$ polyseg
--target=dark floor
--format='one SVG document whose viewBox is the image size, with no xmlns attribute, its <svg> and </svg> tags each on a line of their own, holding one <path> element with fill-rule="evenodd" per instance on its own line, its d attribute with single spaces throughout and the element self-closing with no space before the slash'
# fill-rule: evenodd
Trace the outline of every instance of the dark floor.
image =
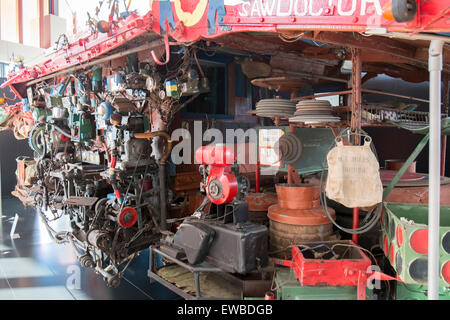
<svg viewBox="0 0 450 320">
<path fill-rule="evenodd" d="M 91 269 L 81 268 L 72 249 L 67 245 L 58 245 L 52 242 L 44 226 L 32 208 L 26 208 L 16 199 L 2 199 L 3 205 L 3 210 L 0 215 L 0 300 L 109 300 L 130 299 L 135 300 L 158 299 L 177 299 L 177 296 L 157 283 L 150 284 L 147 274 L 148 264 L 148 250 L 144 251 L 139 257 L 135 258 L 126 272 L 120 286 L 114 289 L 107 288 L 105 281 Z M 16 212 L 19 216 L 16 232 L 21 237 L 11 241 L 10 232 Z M 62 222 L 63 226 L 51 225 L 58 231 L 68 230 Z"/>
</svg>

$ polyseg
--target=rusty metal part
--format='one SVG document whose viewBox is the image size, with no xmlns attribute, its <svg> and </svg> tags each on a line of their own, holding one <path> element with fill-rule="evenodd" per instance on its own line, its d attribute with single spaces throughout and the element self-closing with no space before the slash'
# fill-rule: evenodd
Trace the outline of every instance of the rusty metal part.
<svg viewBox="0 0 450 320">
<path fill-rule="evenodd" d="M 115 126 L 120 126 L 122 122 L 122 115 L 118 113 L 116 114 L 112 114 L 111 117 L 111 123 Z"/>
<path fill-rule="evenodd" d="M 300 210 L 316 208 L 320 207 L 320 185 L 300 185 L 280 184 L 276 186 L 278 198 L 278 204 L 281 208 L 295 210 Z"/>
<path fill-rule="evenodd" d="M 428 175 L 426 174 L 420 174 L 423 178 L 419 180 L 411 180 L 403 181 L 401 180 L 397 183 L 395 187 L 397 188 L 412 187 L 420 187 L 424 186 L 424 187 L 428 186 L 428 180 L 429 182 Z M 446 177 L 441 177 L 441 185 L 445 185 L 450 184 L 450 178 Z M 383 186 L 386 187 L 390 184 L 390 181 L 383 181 L 383 175 L 384 175 L 386 179 L 386 174 L 383 174 L 383 170 L 380 171 L 381 174 Z M 390 176 L 392 177 L 392 173 Z"/>
<path fill-rule="evenodd" d="M 278 205 L 274 205 L 269 208 L 268 215 L 270 220 L 285 224 L 303 226 L 311 226 L 331 224 L 331 222 L 328 218 L 323 209 L 319 205 L 319 208 L 303 209 L 298 209 L 294 210 L 283 208 Z M 336 215 L 334 210 L 328 207 L 328 210 L 333 218 L 334 220 Z"/>
<path fill-rule="evenodd" d="M 326 215 L 322 208 L 306 210 L 292 210 L 281 208 L 277 205 L 270 207 L 268 216 L 270 220 L 269 235 L 269 249 L 272 256 L 279 256 L 290 257 L 290 246 L 305 242 L 330 240 L 334 238 L 333 229 L 333 225 Z M 335 211 L 329 208 L 332 217 L 335 218 Z"/>
<path fill-rule="evenodd" d="M 385 163 L 386 169 L 389 170 L 399 171 L 403 166 L 405 162 L 404 160 L 386 160 Z M 416 162 L 413 162 L 406 172 L 412 173 L 416 173 Z"/>
<path fill-rule="evenodd" d="M 109 234 L 100 230 L 93 230 L 87 233 L 87 242 L 91 245 L 97 248 L 102 249 L 106 249 L 110 247 L 111 243 L 111 239 Z"/>
<path fill-rule="evenodd" d="M 115 109 L 120 113 L 127 113 L 132 112 L 136 110 L 136 106 L 133 102 L 126 98 L 118 98 L 114 100 L 113 105 L 114 109 Z"/>
<path fill-rule="evenodd" d="M 386 202 L 395 203 L 400 203 L 423 204 L 428 204 L 429 198 L 429 190 L 428 186 L 408 187 L 394 188 L 386 199 Z M 450 183 L 445 185 L 441 185 L 440 192 L 440 206 L 450 206 Z"/>
<path fill-rule="evenodd" d="M 269 207 L 270 207 L 278 202 L 277 194 L 252 193 L 251 193 L 246 196 L 245 200 L 248 204 L 249 212 L 249 221 L 258 224 L 265 225 L 269 225 L 268 211 Z"/>
<path fill-rule="evenodd" d="M 254 193 L 250 193 L 246 196 L 245 200 L 248 204 L 248 207 L 249 211 L 257 211 L 255 212 L 262 211 L 268 211 L 269 207 L 277 203 L 278 199 L 276 194 Z"/>
<path fill-rule="evenodd" d="M 166 139 L 167 143 L 167 147 L 163 155 L 160 160 L 161 163 L 166 163 L 170 156 L 172 151 L 173 145 L 171 139 L 171 137 L 167 132 L 163 131 L 156 131 L 158 132 L 144 133 L 136 133 L 132 136 L 137 139 L 152 139 L 156 137 L 162 137 Z"/>
<path fill-rule="evenodd" d="M 308 226 L 286 224 L 270 220 L 269 237 L 269 249 L 271 253 L 271 256 L 290 256 L 290 247 L 301 243 L 315 241 L 324 241 L 332 239 L 334 237 L 332 224 L 327 224 Z"/>
<path fill-rule="evenodd" d="M 253 85 L 258 87 L 267 88 L 271 90 L 275 90 L 278 92 L 291 92 L 294 90 L 298 90 L 302 88 L 309 83 L 303 78 L 299 77 L 287 76 L 289 77 L 284 76 L 282 77 L 275 77 L 255 79 L 251 81 Z"/>
<path fill-rule="evenodd" d="M 197 169 L 196 171 L 184 172 L 180 172 L 175 175 L 174 180 L 172 188 L 175 192 L 182 192 L 187 191 L 194 190 L 198 191 L 201 181 L 201 176 Z"/>
<path fill-rule="evenodd" d="M 269 220 L 268 216 L 267 211 L 249 211 L 249 221 L 255 224 L 258 224 L 268 226 L 269 224 Z"/>
<path fill-rule="evenodd" d="M 79 63 L 72 67 L 65 69 L 58 67 L 61 71 L 40 78 L 35 80 L 33 80 L 27 83 L 27 87 L 32 85 L 55 77 L 64 75 L 66 74 L 75 72 L 79 70 L 84 69 L 120 58 L 131 54 L 153 49 L 158 48 L 164 46 L 164 41 L 160 38 L 152 41 L 141 46 L 131 49 L 122 51 L 84 64 Z"/>
<path fill-rule="evenodd" d="M 405 182 L 417 181 L 421 181 L 425 179 L 426 176 L 423 174 L 414 173 L 410 172 L 405 172 L 405 174 L 401 177 L 400 181 Z M 398 172 L 399 171 L 389 170 L 380 170 L 381 181 L 385 182 L 392 181 Z"/>
<path fill-rule="evenodd" d="M 321 207 L 320 200 L 320 187 L 317 185 L 297 185 L 281 184 L 276 186 L 278 198 L 278 204 L 270 207 L 268 213 L 268 217 L 270 221 L 269 235 L 270 239 L 270 250 L 288 256 L 290 246 L 306 241 L 329 240 L 333 233 L 333 225 L 327 216 L 325 210 Z M 336 216 L 334 209 L 327 208 L 334 220 Z"/>
<path fill-rule="evenodd" d="M 352 110 L 351 127 L 353 132 L 359 133 L 361 129 L 361 109 L 362 105 L 361 82 L 362 62 L 361 55 L 361 49 L 355 48 L 351 48 L 352 58 Z M 355 136 L 354 144 L 359 146 L 360 140 L 359 142 L 360 136 Z"/>
<path fill-rule="evenodd" d="M 90 207 L 94 205 L 99 199 L 96 197 L 69 197 L 68 199 L 64 201 L 64 203 L 65 205 L 82 206 Z"/>
</svg>

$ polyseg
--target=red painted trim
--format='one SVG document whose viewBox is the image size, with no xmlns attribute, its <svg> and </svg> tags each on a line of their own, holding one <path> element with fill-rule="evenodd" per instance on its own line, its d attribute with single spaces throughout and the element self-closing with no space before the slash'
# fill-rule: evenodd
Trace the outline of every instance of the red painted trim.
<svg viewBox="0 0 450 320">
<path fill-rule="evenodd" d="M 354 208 L 353 211 L 353 230 L 356 230 L 359 226 L 359 208 Z M 356 244 L 358 244 L 358 236 L 357 234 L 353 234 L 352 237 L 352 241 Z"/>
</svg>

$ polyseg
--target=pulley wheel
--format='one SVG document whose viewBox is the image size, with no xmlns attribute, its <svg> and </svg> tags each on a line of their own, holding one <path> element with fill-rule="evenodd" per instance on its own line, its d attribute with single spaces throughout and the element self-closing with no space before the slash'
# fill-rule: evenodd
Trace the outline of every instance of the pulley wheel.
<svg viewBox="0 0 450 320">
<path fill-rule="evenodd" d="M 133 208 L 129 207 L 123 209 L 121 213 L 119 215 L 119 220 L 118 218 L 119 223 L 123 228 L 128 229 L 134 226 L 138 219 L 138 215 L 137 211 Z"/>
<path fill-rule="evenodd" d="M 278 158 L 283 161 L 287 164 L 292 164 L 300 160 L 302 156 L 303 149 L 303 145 L 301 141 L 295 134 L 291 133 L 286 133 L 276 142 L 274 146 L 274 150 L 278 153 Z"/>
</svg>

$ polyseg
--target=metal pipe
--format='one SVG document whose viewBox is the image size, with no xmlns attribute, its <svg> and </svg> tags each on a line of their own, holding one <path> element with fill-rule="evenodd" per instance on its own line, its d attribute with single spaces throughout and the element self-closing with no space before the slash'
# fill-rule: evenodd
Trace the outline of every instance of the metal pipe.
<svg viewBox="0 0 450 320">
<path fill-rule="evenodd" d="M 357 230 L 359 227 L 359 208 L 353 208 L 353 230 Z M 352 236 L 352 240 L 354 244 L 358 244 L 358 234 L 356 233 L 355 232 Z"/>
<path fill-rule="evenodd" d="M 256 168 L 256 181 L 255 192 L 258 193 L 260 192 L 260 163 L 261 162 L 257 161 Z"/>
<path fill-rule="evenodd" d="M 288 71 L 280 69 L 275 68 L 273 71 L 275 73 L 279 73 L 285 75 L 292 75 L 301 77 L 307 79 L 320 79 L 325 80 L 342 83 L 346 83 L 347 85 L 347 80 L 338 78 L 324 76 L 301 72 L 292 71 Z"/>
<path fill-rule="evenodd" d="M 170 61 L 170 47 L 168 38 L 168 34 L 166 33 L 165 37 L 164 35 L 165 48 L 166 58 L 165 62 L 162 62 L 158 59 L 156 54 L 154 50 L 151 51 L 151 54 L 153 59 L 156 64 L 162 66 L 168 64 Z"/>
<path fill-rule="evenodd" d="M 137 139 L 152 139 L 156 137 L 162 137 L 166 139 L 167 145 L 164 155 L 161 157 L 160 162 L 159 176 L 160 184 L 160 204 L 161 216 L 160 229 L 163 231 L 167 231 L 167 209 L 166 186 L 166 165 L 169 158 L 171 154 L 173 146 L 170 135 L 164 131 L 156 131 L 158 132 L 144 133 L 139 133 L 133 134 L 133 137 Z"/>
<path fill-rule="evenodd" d="M 438 300 L 439 296 L 440 265 L 440 241 L 439 237 L 440 221 L 440 159 L 441 137 L 441 73 L 443 66 L 442 54 L 444 42 L 440 40 L 432 40 L 430 44 L 429 53 L 430 93 L 430 138 L 429 161 L 429 190 L 428 235 L 428 300 Z"/>
<path fill-rule="evenodd" d="M 352 111 L 351 126 L 352 132 L 359 133 L 352 137 L 354 138 L 353 144 L 359 146 L 361 143 L 361 138 L 359 134 L 361 131 L 361 126 L 362 114 L 361 110 L 362 106 L 362 78 L 361 80 L 362 66 L 361 49 L 355 48 L 351 48 L 352 58 Z M 358 230 L 359 226 L 359 208 L 353 208 L 353 230 Z M 352 239 L 355 244 L 358 244 L 358 235 L 355 231 L 352 236 Z"/>
<path fill-rule="evenodd" d="M 369 89 L 361 89 L 362 93 L 374 94 L 388 96 L 396 97 L 410 100 L 420 102 L 427 103 L 431 102 L 429 100 L 417 98 L 409 96 L 401 95 L 392 93 Z"/>
</svg>

